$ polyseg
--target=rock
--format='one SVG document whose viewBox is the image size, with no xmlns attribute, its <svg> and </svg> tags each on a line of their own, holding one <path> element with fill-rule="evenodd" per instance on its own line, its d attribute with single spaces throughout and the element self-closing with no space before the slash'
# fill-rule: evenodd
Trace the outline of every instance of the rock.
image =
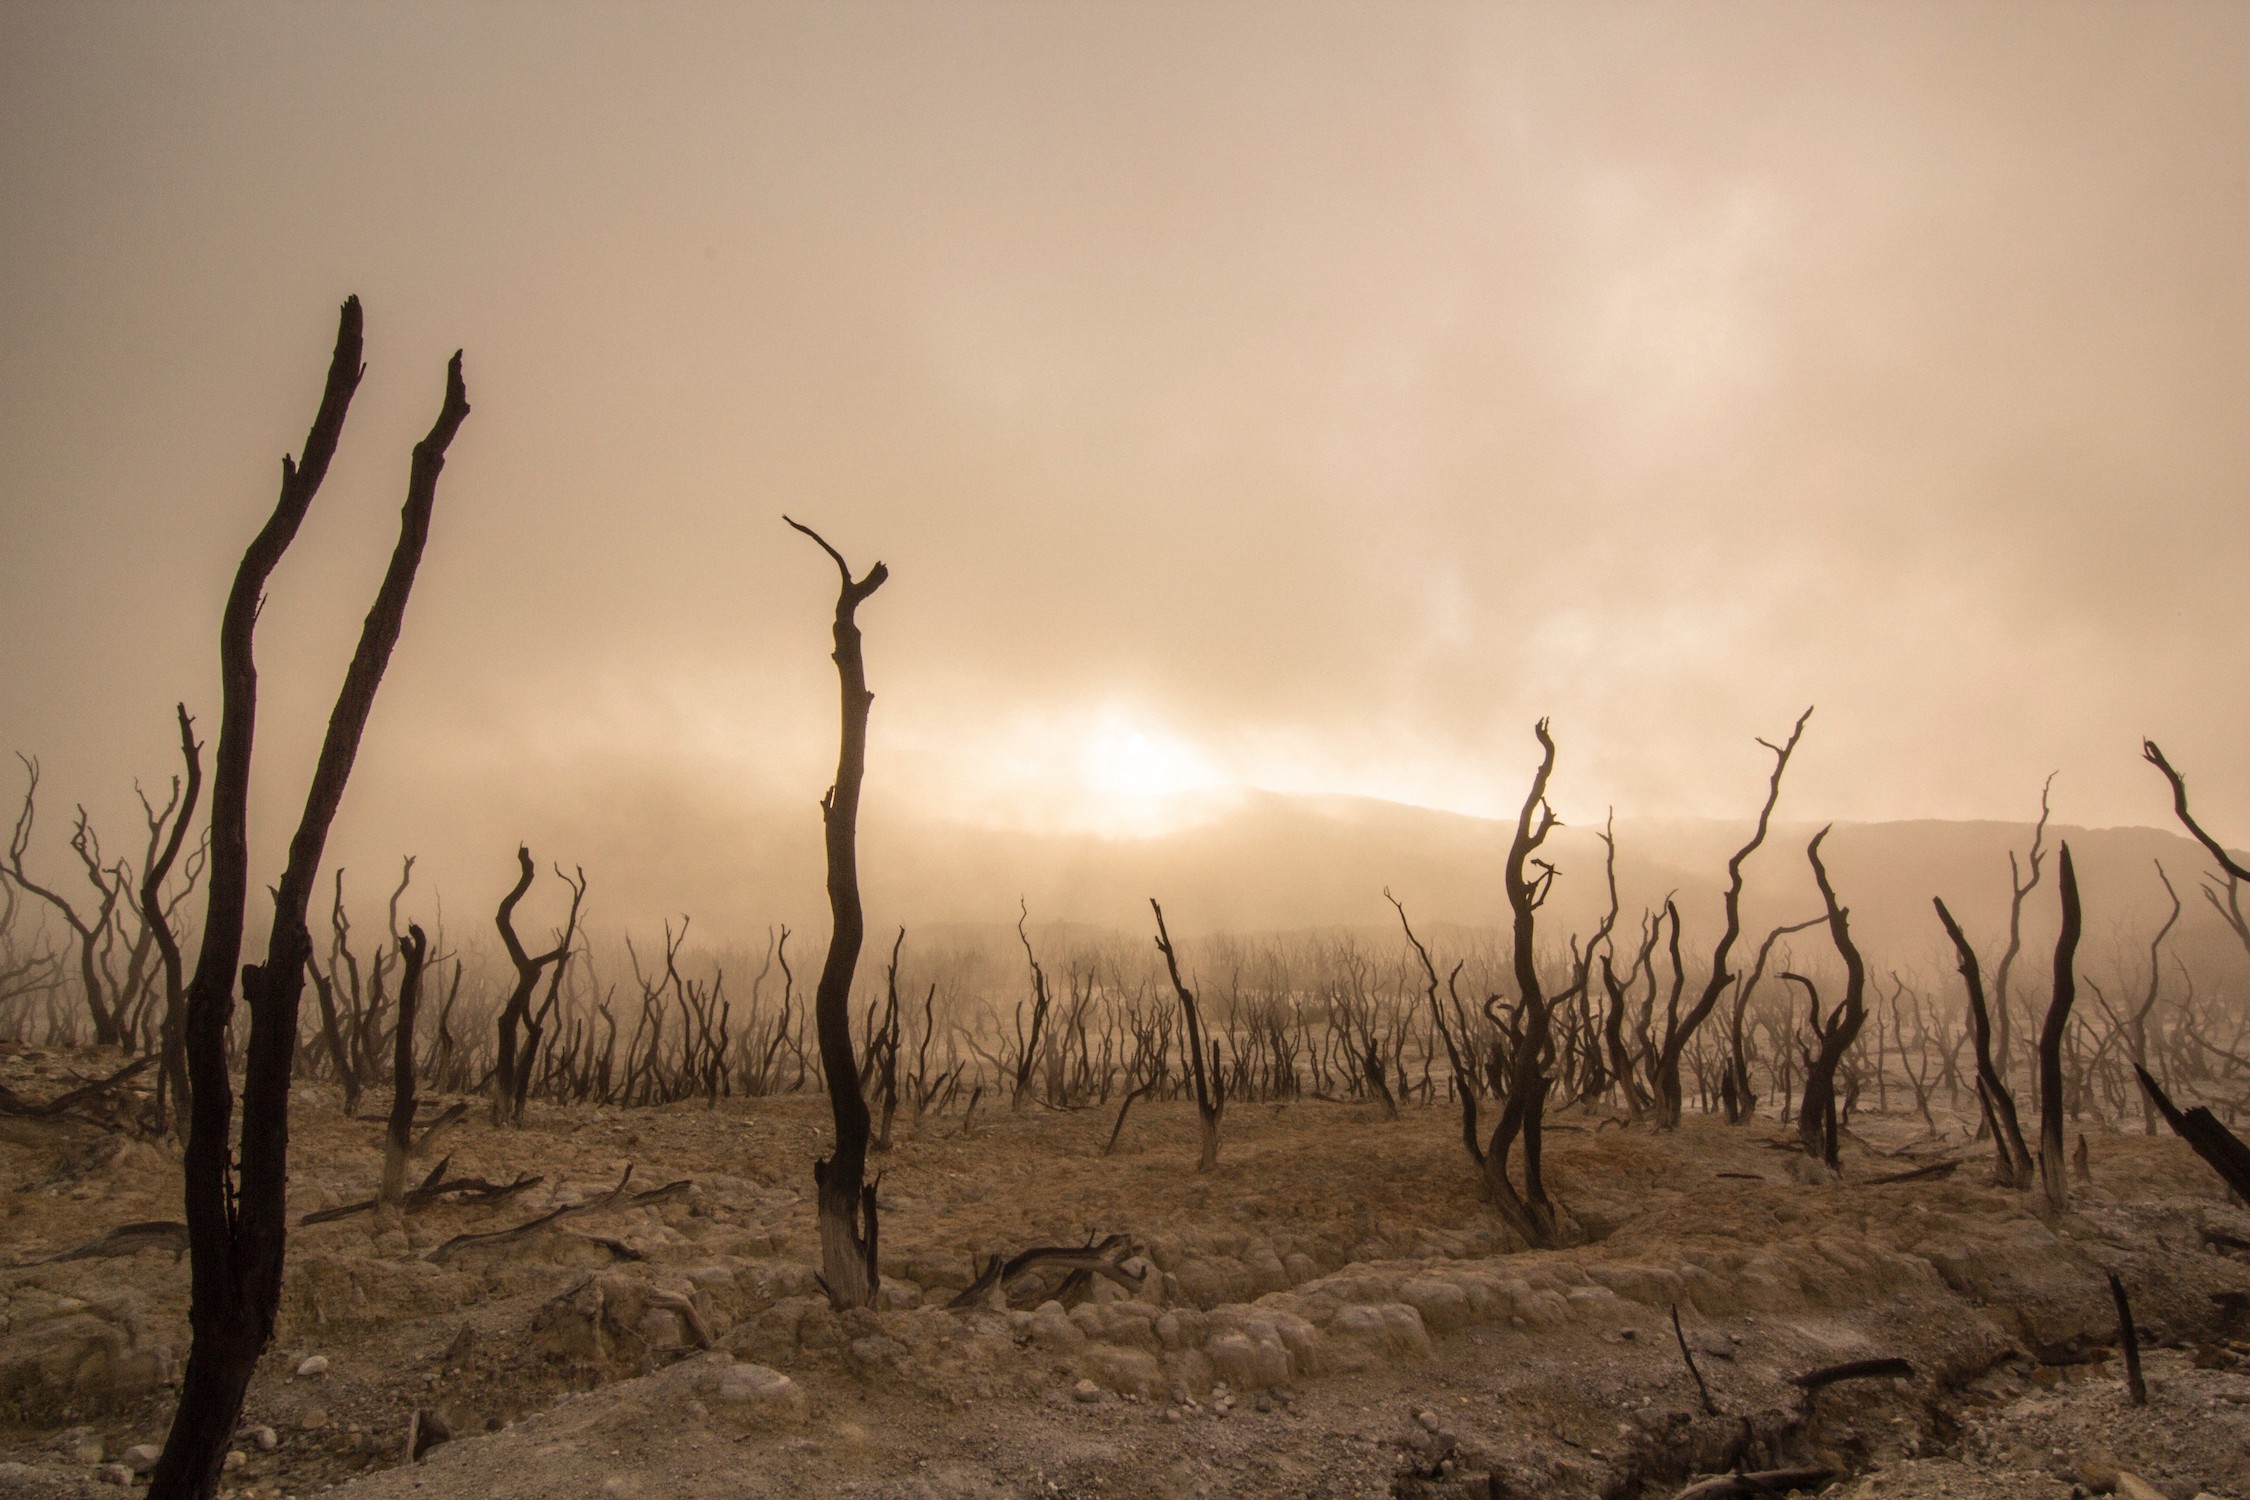
<svg viewBox="0 0 2250 1500">
<path fill-rule="evenodd" d="M 96 1470 L 95 1476 L 98 1481 L 119 1486 L 130 1486 L 134 1477 L 132 1471 L 120 1463 L 104 1464 Z"/>
<path fill-rule="evenodd" d="M 312 1355 L 301 1361 L 296 1368 L 295 1377 L 307 1379 L 325 1376 L 329 1369 L 329 1360 L 324 1355 Z"/>
<path fill-rule="evenodd" d="M 800 1426 L 807 1416 L 808 1404 L 804 1392 L 793 1379 L 767 1366 L 746 1363 L 728 1365 L 710 1383 L 706 1396 L 715 1422 L 736 1432 Z"/>
<path fill-rule="evenodd" d="M 898 1369 L 909 1355 L 906 1346 L 898 1340 L 881 1333 L 855 1339 L 847 1346 L 847 1358 L 852 1365 L 863 1370 L 884 1369 Z"/>
<path fill-rule="evenodd" d="M 1092 1404 L 1100 1401 L 1104 1393 L 1102 1387 L 1090 1378 L 1080 1378 L 1072 1388 L 1073 1399 L 1084 1404 Z"/>
<path fill-rule="evenodd" d="M 1435 1412 L 1429 1409 L 1423 1409 L 1415 1413 L 1417 1422 L 1428 1431 L 1434 1433 L 1438 1431 L 1441 1425 L 1441 1421 Z"/>
<path fill-rule="evenodd" d="M 2160 1489 L 2131 1471 L 2119 1470 L 2117 1476 L 2114 1492 L 2122 1500 L 2171 1500 Z"/>
<path fill-rule="evenodd" d="M 154 1468 L 161 1454 L 161 1449 L 155 1444 L 140 1444 L 127 1449 L 121 1456 L 122 1464 L 135 1475 L 147 1474 Z"/>
<path fill-rule="evenodd" d="M 54 1449 L 70 1462 L 85 1465 L 99 1464 L 106 1454 L 100 1435 L 91 1428 L 82 1426 L 69 1429 L 57 1435 L 53 1442 Z"/>
<path fill-rule="evenodd" d="M 2093 1457 L 2079 1464 L 2076 1471 L 2077 1480 L 2090 1494 L 2098 1496 L 2109 1495 L 2116 1491 L 2119 1475 L 2118 1465 L 2104 1457 Z"/>
<path fill-rule="evenodd" d="M 280 1444 L 278 1434 L 272 1426 L 259 1426 L 250 1429 L 249 1435 L 254 1445 L 262 1452 L 270 1453 L 276 1450 Z"/>
<path fill-rule="evenodd" d="M 248 1461 L 246 1452 L 239 1450 L 230 1450 L 226 1455 L 222 1465 L 222 1472 L 232 1472 L 240 1469 L 246 1465 Z"/>
<path fill-rule="evenodd" d="M 300 1429 L 310 1431 L 325 1428 L 329 1421 L 328 1415 L 324 1408 L 315 1406 L 306 1409 L 298 1417 L 297 1424 Z"/>
</svg>

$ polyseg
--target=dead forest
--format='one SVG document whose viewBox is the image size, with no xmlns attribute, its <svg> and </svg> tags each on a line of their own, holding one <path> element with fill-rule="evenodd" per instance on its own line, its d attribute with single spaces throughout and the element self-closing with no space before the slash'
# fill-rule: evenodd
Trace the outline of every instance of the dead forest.
<svg viewBox="0 0 2250 1500">
<path fill-rule="evenodd" d="M 370 1254 L 449 1268 L 486 1252 L 508 1255 L 603 1213 L 712 1218 L 713 1173 L 658 1180 L 631 1164 L 612 1187 L 565 1196 L 541 1144 L 573 1120 L 632 1135 L 637 1121 L 819 1121 L 817 1157 L 762 1161 L 795 1215 L 758 1262 L 791 1261 L 788 1288 L 715 1299 L 717 1280 L 637 1287 L 634 1352 L 606 1347 L 597 1307 L 572 1389 L 694 1368 L 698 1406 L 773 1407 L 776 1432 L 805 1421 L 783 1357 L 728 1365 L 729 1335 L 792 1300 L 798 1320 L 843 1319 L 835 1360 L 895 1369 L 915 1338 L 880 1318 L 934 1317 L 962 1341 L 994 1317 L 1001 1344 L 1083 1351 L 1083 1306 L 1152 1309 L 1110 1363 L 1082 1354 L 1072 1397 L 1227 1411 L 1351 1363 L 1319 1352 L 1320 1339 L 1397 1350 L 1474 1323 L 1474 1291 L 1354 1298 L 1332 1288 L 1326 1326 L 1302 1309 L 1222 1319 L 1216 1310 L 1346 1276 L 1353 1253 L 1236 1249 L 1234 1260 L 1305 1265 L 1199 1295 L 1181 1279 L 1186 1253 L 1078 1198 L 1041 1211 L 1036 1179 L 1011 1189 L 1029 1220 L 1095 1222 L 1069 1241 L 993 1240 L 916 1277 L 890 1247 L 916 1243 L 910 1152 L 1005 1153 L 1048 1131 L 1086 1164 L 1152 1162 L 1183 1192 L 1224 1174 L 1292 1110 L 1321 1123 L 1322 1151 L 1380 1172 L 1394 1126 L 1446 1143 L 1421 1185 L 1474 1230 L 1449 1260 L 1494 1268 L 1601 1247 L 1624 1220 L 1572 1151 L 1730 1152 L 1710 1202 L 1891 1187 L 1987 1195 L 2037 1225 L 2092 1212 L 2104 1159 L 2198 1161 L 2206 1333 L 2164 1315 L 2178 1349 L 2217 1349 L 2199 1369 L 2240 1365 L 2219 1331 L 2246 1313 L 2240 1220 L 2250 1154 L 2237 1132 L 2250 1102 L 2250 871 L 2195 814 L 2188 778 L 2228 778 L 2238 767 L 2176 767 L 2152 741 L 2143 750 L 2202 866 L 2156 871 L 2170 915 L 2132 933 L 2083 908 L 2070 845 L 2040 818 L 2006 869 L 1929 871 L 1928 931 L 1952 962 L 1862 950 L 1823 843 L 1777 836 L 1792 760 L 1820 753 L 1815 712 L 1743 742 L 1768 775 L 1751 834 L 1713 878 L 1719 921 L 1619 901 L 1612 826 L 1607 871 L 1545 858 L 1571 745 L 1545 720 L 1496 754 L 1524 760 L 1525 787 L 1491 927 L 1426 929 L 1371 869 L 1389 926 L 1327 933 L 1185 935 L 1196 919 L 1152 896 L 1143 931 L 1090 933 L 1023 907 L 978 935 L 873 927 L 861 909 L 854 837 L 880 646 L 883 564 L 859 572 L 824 535 L 792 519 L 775 539 L 835 566 L 840 759 L 825 799 L 828 928 L 773 927 L 753 950 L 699 947 L 686 917 L 652 934 L 600 928 L 600 872 L 555 849 L 493 851 L 509 882 L 487 919 L 417 926 L 415 859 L 381 871 L 328 867 L 322 853 L 392 648 L 399 644 L 448 446 L 470 416 L 459 355 L 415 457 L 396 552 L 345 678 L 283 872 L 253 877 L 245 820 L 257 686 L 251 643 L 263 588 L 316 494 L 363 369 L 358 302 L 346 304 L 319 414 L 237 576 L 220 645 L 225 702 L 175 710 L 180 760 L 141 791 L 144 826 L 108 831 L 42 803 L 40 762 L 27 753 L 0 885 L 0 1053 L 0 1118 L 24 1153 L 142 1148 L 179 1191 L 170 1210 L 108 1223 L 88 1206 L 75 1244 L 10 1245 L 22 1308 L 44 1268 L 185 1259 L 189 1346 L 138 1381 L 54 1371 L 30 1355 L 5 1366 L 17 1434 L 86 1433 L 136 1400 L 166 1409 L 162 1439 L 119 1471 L 162 1497 L 242 1489 L 289 1439 L 250 1419 L 275 1382 L 320 1379 L 308 1358 L 275 1372 L 271 1347 L 306 1343 L 294 1258 L 335 1226 L 380 1237 Z M 1679 1319 L 1702 1305 L 1676 1273 L 1661 1292 L 1665 1379 L 1692 1373 L 1700 1400 L 1634 1463 L 1577 1473 L 1556 1492 L 1754 1494 L 1843 1483 L 1866 1454 L 1815 1434 L 1814 1395 L 1832 1383 L 1915 1380 L 1923 1355 L 1799 1362 L 1795 1419 L 1721 1412 Z M 1438 1416 L 1422 1422 L 1384 1479 L 1399 1494 L 1532 1493 Z M 296 1483 L 423 1463 L 458 1422 L 410 1392 L 374 1442 L 307 1463 Z M 1744 892 L 1785 867 L 1819 894 L 1793 921 L 1746 927 Z M 2199 972 L 2174 938 L 2185 915 L 2216 916 L 2239 943 L 2239 964 Z M 2141 1382 L 2129 1288 L 2111 1273 L 2096 1322 Z M 1607 889 L 1591 928 L 1551 922 L 1547 900 L 1559 881 Z M 1973 885 L 2007 891 L 2005 928 L 1968 930 L 1950 908 Z M 616 1231 L 573 1238 L 605 1265 L 669 1261 Z M 342 1175 L 353 1185 L 310 1206 L 300 1183 Z M 321 1142 L 319 1173 L 298 1171 L 293 1136 Z M 1742 1153 L 1778 1149 L 1788 1171 L 1768 1179 Z M 607 1276 L 564 1267 L 565 1301 Z M 521 915 L 532 900 L 566 912 L 550 926 Z"/>
</svg>

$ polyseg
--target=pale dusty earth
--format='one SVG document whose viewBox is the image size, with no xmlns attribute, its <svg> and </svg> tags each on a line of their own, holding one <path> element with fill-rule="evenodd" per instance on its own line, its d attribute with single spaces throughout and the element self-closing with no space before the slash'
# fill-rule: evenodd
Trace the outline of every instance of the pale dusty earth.
<svg viewBox="0 0 2250 1500">
<path fill-rule="evenodd" d="M 1385 1123 L 1370 1108 L 1319 1102 L 1228 1108 L 1218 1170 L 1196 1175 L 1193 1107 L 1136 1104 L 1115 1156 L 1102 1156 L 1111 1112 L 989 1111 L 901 1123 L 881 1179 L 883 1308 L 838 1317 L 818 1293 L 809 1165 L 829 1138 L 825 1102 L 793 1097 L 639 1110 L 537 1108 L 516 1131 L 469 1120 L 445 1140 L 452 1175 L 541 1182 L 495 1206 L 445 1205 L 293 1229 L 282 1324 L 252 1391 L 225 1494 L 391 1500 L 724 1496 L 1665 1496 L 1730 1467 L 1826 1466 L 1837 1496 L 2055 1497 L 2109 1492 L 2250 1499 L 2250 1315 L 2213 1299 L 2250 1288 L 2249 1216 L 2176 1140 L 2089 1131 L 2090 1182 L 2054 1222 L 2028 1196 L 1991 1188 L 1985 1149 L 1902 1115 L 1854 1122 L 1843 1181 L 1809 1182 L 1784 1127 L 1694 1121 L 1668 1136 L 1573 1110 L 1549 1134 L 1548 1177 L 1581 1242 L 1545 1253 L 1517 1248 L 1476 1192 L 1454 1111 L 1440 1104 Z M 55 1260 L 125 1224 L 180 1218 L 176 1153 L 87 1125 L 1 1121 L 0 1139 L 0 1496 L 59 1500 L 116 1495 L 134 1445 L 161 1442 L 185 1340 L 186 1264 L 172 1244 Z M 1117 1232 L 1143 1250 L 1137 1292 L 1100 1281 L 1072 1303 L 947 1311 L 981 1256 Z M 300 1085 L 292 1131 L 296 1214 L 372 1195 L 381 1125 L 343 1119 L 332 1091 Z M 0 1081 L 33 1100 L 109 1069 L 103 1059 L 0 1050 Z M 629 1192 L 690 1183 L 653 1201 L 576 1214 L 509 1243 L 439 1250 L 454 1235 L 507 1228 L 609 1191 L 630 1165 Z M 2142 1329 L 2149 1404 L 2128 1403 L 2104 1271 L 2121 1273 Z M 1806 1399 L 1792 1375 L 1878 1355 L 1909 1359 L 1913 1376 L 1850 1381 Z M 1953 1157 L 1952 1178 L 1870 1186 L 1867 1178 Z M 1718 1414 L 1706 1414 L 1672 1332 L 1674 1304 Z M 407 1462 L 418 1412 L 453 1435 Z"/>
</svg>

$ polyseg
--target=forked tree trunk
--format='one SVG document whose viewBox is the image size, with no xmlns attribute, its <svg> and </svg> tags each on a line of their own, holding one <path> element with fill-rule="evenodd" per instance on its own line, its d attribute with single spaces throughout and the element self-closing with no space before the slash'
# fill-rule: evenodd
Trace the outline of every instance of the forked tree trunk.
<svg viewBox="0 0 2250 1500">
<path fill-rule="evenodd" d="M 1482 1164 L 1489 1192 L 1497 1209 L 1528 1243 L 1542 1248 L 1556 1244 L 1558 1236 L 1556 1214 L 1544 1188 L 1541 1154 L 1544 1104 L 1550 1083 L 1544 1056 L 1550 1042 L 1550 1007 L 1537 971 L 1534 917 L 1550 886 L 1554 869 L 1534 856 L 1557 822 L 1545 797 L 1557 753 L 1544 718 L 1534 728 L 1543 756 L 1523 805 L 1503 873 L 1512 918 L 1513 974 L 1519 994 L 1520 1034 L 1515 1042 L 1501 1113 L 1484 1152 Z M 1523 1156 L 1521 1191 L 1511 1179 L 1509 1161 L 1520 1140 Z"/>
<path fill-rule="evenodd" d="M 2061 901 L 2061 924 L 2055 952 L 2052 993 L 2039 1044 L 2039 1071 L 2041 1114 L 2040 1176 L 2048 1210 L 2060 1213 L 2068 1204 L 2068 1180 L 2064 1149 L 2064 1096 L 2061 1048 L 2075 996 L 2075 953 L 2081 929 L 2080 900 L 2069 847 L 2066 841 L 2059 848 L 2058 879 Z"/>
<path fill-rule="evenodd" d="M 832 558 L 842 578 L 833 623 L 834 659 L 839 674 L 841 717 L 839 761 L 835 781 L 822 802 L 832 935 L 816 991 L 815 1023 L 822 1068 L 832 1105 L 836 1134 L 834 1153 L 814 1164 L 824 1285 L 832 1307 L 838 1310 L 871 1306 L 878 1286 L 878 1227 L 875 1189 L 863 1180 L 872 1127 L 850 1032 L 850 994 L 865 929 L 856 871 L 856 821 L 864 772 L 867 726 L 873 694 L 867 689 L 856 608 L 888 578 L 881 561 L 857 581 L 841 554 L 813 530 L 785 517 L 789 525 L 815 541 Z"/>
<path fill-rule="evenodd" d="M 1764 843 L 1786 768 L 1814 709 L 1809 706 L 1797 721 L 1786 743 L 1778 747 L 1759 739 L 1775 756 L 1767 793 L 1751 837 L 1727 862 L 1728 884 L 1724 897 L 1724 928 L 1713 952 L 1705 987 L 1687 1015 L 1668 1022 L 1655 1065 L 1654 1093 L 1658 1128 L 1677 1129 L 1682 1119 L 1681 1060 L 1692 1038 L 1713 1011 L 1729 984 L 1738 978 L 1726 966 L 1739 935 L 1744 863 Z M 1674 912 L 1674 942 L 1678 940 L 1678 920 Z"/>
<path fill-rule="evenodd" d="M 1992 1052 L 1992 1028 L 1976 954 L 1942 900 L 1933 898 L 1935 909 L 1956 952 L 1959 967 L 1967 992 L 1981 1109 L 1994 1138 L 1997 1157 L 1996 1173 L 2000 1186 L 2022 1189 L 2030 1186 L 2032 1174 L 2031 1159 L 2021 1131 L 2015 1103 L 1997 1069 Z"/>
<path fill-rule="evenodd" d="M 1845 964 L 1846 982 L 1845 995 L 1823 1025 L 1816 997 L 1813 1003 L 1814 1034 L 1820 1046 L 1808 1067 L 1799 1109 L 1799 1140 L 1807 1156 L 1834 1170 L 1838 1167 L 1835 1083 L 1837 1070 L 1865 1023 L 1864 1003 L 1865 971 L 1862 957 L 1848 930 L 1848 910 L 1840 906 L 1820 856 L 1820 847 L 1830 829 L 1824 827 L 1810 842 L 1807 852 L 1826 911 L 1831 937 Z M 1811 992 L 1811 984 L 1798 976 L 1794 976 Z"/>
<path fill-rule="evenodd" d="M 191 1261 L 191 1345 L 173 1421 L 151 1479 L 151 1500 L 203 1500 L 214 1493 L 248 1384 L 275 1325 L 284 1257 L 289 1094 L 303 981 L 311 945 L 305 917 L 320 859 L 402 619 L 423 548 L 446 449 L 468 412 L 458 352 L 450 363 L 442 413 L 415 451 L 399 538 L 339 693 L 280 883 L 265 964 L 242 970 L 243 997 L 250 1010 L 239 1172 L 229 1158 L 233 1103 L 225 1046 L 245 919 L 248 873 L 247 814 L 256 695 L 253 632 L 265 582 L 293 539 L 324 476 L 361 370 L 361 310 L 355 297 L 345 303 L 324 397 L 299 465 L 285 458 L 281 499 L 241 560 L 221 624 L 222 711 L 212 798 L 212 853 L 205 925 L 186 1016 L 191 1115 L 183 1169 Z"/>
</svg>

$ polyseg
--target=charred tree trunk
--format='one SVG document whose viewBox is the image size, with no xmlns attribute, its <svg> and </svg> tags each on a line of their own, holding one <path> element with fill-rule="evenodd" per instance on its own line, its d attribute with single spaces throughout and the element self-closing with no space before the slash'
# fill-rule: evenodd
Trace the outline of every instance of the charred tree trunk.
<svg viewBox="0 0 2250 1500">
<path fill-rule="evenodd" d="M 864 772 L 867 729 L 873 694 L 867 689 L 856 608 L 887 580 L 887 568 L 880 562 L 857 581 L 842 555 L 813 530 L 785 517 L 789 525 L 815 541 L 837 566 L 841 581 L 833 622 L 833 658 L 839 674 L 841 717 L 839 761 L 835 781 L 822 801 L 832 935 L 816 991 L 815 1022 L 823 1075 L 830 1095 L 836 1133 L 834 1153 L 814 1164 L 825 1291 L 836 1310 L 871 1306 L 878 1286 L 878 1230 L 875 1188 L 863 1180 L 872 1127 L 851 1039 L 850 994 L 865 929 L 856 869 L 856 823 Z"/>
<path fill-rule="evenodd" d="M 2039 1044 L 2041 1124 L 2040 1174 L 2048 1210 L 2058 1213 L 2067 1206 L 2068 1180 L 2064 1149 L 2064 1091 L 2061 1049 L 2075 997 L 2075 954 L 2081 927 L 2080 900 L 2069 847 L 2066 841 L 2059 847 L 2058 878 L 2061 900 L 2061 924 L 2055 952 L 2052 993 Z"/>
<path fill-rule="evenodd" d="M 1996 1173 L 2001 1186 L 2021 1189 L 2030 1187 L 2032 1172 L 2031 1159 L 2022 1135 L 2014 1101 L 1996 1066 L 1992 1051 L 1992 1027 L 1975 952 L 1942 900 L 1933 898 L 1936 912 L 1956 952 L 1959 971 L 1966 987 L 1981 1107 L 1994 1138 L 1997 1155 Z"/>
<path fill-rule="evenodd" d="M 245 918 L 248 875 L 247 817 L 256 693 L 253 634 L 265 582 L 294 537 L 324 476 L 361 372 L 361 312 L 356 297 L 345 303 L 324 396 L 299 465 L 285 458 L 281 499 L 243 557 L 226 605 L 221 634 L 222 712 L 213 789 L 211 870 L 202 943 L 188 999 L 186 1048 L 192 1095 L 183 1173 L 191 1259 L 191 1345 L 173 1423 L 151 1479 L 152 1500 L 202 1500 L 214 1493 L 248 1383 L 274 1329 L 284 1260 L 288 1101 L 304 972 L 311 949 L 306 914 L 320 858 L 403 617 L 423 548 L 446 450 L 468 412 L 458 352 L 450 363 L 442 413 L 414 454 L 399 538 L 339 693 L 281 881 L 265 963 L 242 970 L 243 997 L 250 1009 L 239 1172 L 229 1158 L 233 1103 L 224 1045 Z"/>
<path fill-rule="evenodd" d="M 380 1198 L 383 1203 L 396 1203 L 404 1190 L 406 1164 L 409 1156 L 416 1103 L 414 1032 L 427 953 L 427 939 L 419 925 L 410 925 L 400 947 L 403 961 L 394 1044 L 393 1099 L 387 1122 Z"/>
<path fill-rule="evenodd" d="M 1660 1129 L 1677 1129 L 1682 1117 L 1681 1060 L 1689 1043 L 1736 977 L 1726 966 L 1733 947 L 1740 935 L 1740 911 L 1744 862 L 1763 844 L 1790 758 L 1814 709 L 1806 708 L 1783 746 L 1759 740 L 1775 757 L 1768 790 L 1751 838 L 1727 861 L 1728 884 L 1724 897 L 1724 928 L 1712 954 L 1708 977 L 1698 1000 L 1684 1017 L 1667 1020 L 1666 1033 L 1654 1066 L 1656 1122 Z M 1678 924 L 1674 913 L 1674 935 L 1677 942 Z"/>
<path fill-rule="evenodd" d="M 1555 869 L 1535 854 L 1557 822 L 1545 795 L 1557 754 L 1545 718 L 1534 727 L 1543 755 L 1523 805 L 1503 873 L 1512 918 L 1513 974 L 1520 996 L 1515 1015 L 1515 1037 L 1501 1113 L 1484 1152 L 1483 1165 L 1488 1191 L 1500 1212 L 1530 1245 L 1549 1247 L 1558 1241 L 1556 1216 L 1543 1184 L 1541 1153 L 1544 1103 L 1550 1083 L 1544 1058 L 1550 1039 L 1550 1008 L 1536 967 L 1535 914 L 1551 886 Z M 1523 1150 L 1522 1189 L 1511 1180 L 1509 1161 L 1519 1140 Z"/>
<path fill-rule="evenodd" d="M 569 917 L 555 947 L 537 955 L 528 954 L 514 928 L 512 915 L 536 876 L 527 846 L 518 846 L 519 879 L 499 904 L 494 922 L 517 978 L 497 1021 L 498 1054 L 492 1086 L 492 1112 L 495 1125 L 520 1123 L 538 1047 L 540 1027 L 532 1018 L 531 999 L 543 971 L 555 964 L 555 988 L 559 988 L 562 966 L 567 965 L 586 884 L 582 868 L 575 882 L 561 876 L 573 888 Z M 530 1033 L 519 1048 L 519 1031 Z"/>
<path fill-rule="evenodd" d="M 1846 994 L 1823 1026 L 1816 998 L 1813 1017 L 1818 1049 L 1807 1071 L 1799 1109 L 1799 1139 L 1807 1155 L 1833 1171 L 1839 1167 L 1835 1119 L 1835 1074 L 1865 1023 L 1864 993 L 1865 971 L 1862 957 L 1849 933 L 1848 910 L 1840 906 L 1820 856 L 1820 846 L 1830 830 L 1824 827 L 1810 842 L 1807 852 L 1827 913 L 1831 937 L 1846 967 Z M 1810 982 L 1800 980 L 1810 992 Z"/>
<path fill-rule="evenodd" d="M 161 1054 L 156 1129 L 166 1129 L 166 1104 L 179 1111 L 183 1128 L 189 1094 L 184 1046 L 186 991 L 183 957 L 162 897 L 162 888 L 176 860 L 199 800 L 202 781 L 201 746 L 193 737 L 193 725 L 183 703 L 176 706 L 186 778 L 185 790 L 165 846 L 144 872 L 140 893 L 143 921 L 158 947 L 165 989 L 165 1008 L 159 1033 Z"/>
<path fill-rule="evenodd" d="M 1195 1088 L 1200 1126 L 1200 1147 L 1197 1172 L 1214 1170 L 1218 1156 L 1220 1123 L 1225 1101 L 1225 1079 L 1220 1070 L 1217 1042 L 1209 1042 L 1209 1064 L 1206 1068 L 1204 1036 L 1196 994 L 1184 983 L 1159 903 L 1150 898 L 1158 929 L 1157 943 L 1184 1016 L 1184 1048 L 1189 1058 L 1189 1073 Z"/>
</svg>

